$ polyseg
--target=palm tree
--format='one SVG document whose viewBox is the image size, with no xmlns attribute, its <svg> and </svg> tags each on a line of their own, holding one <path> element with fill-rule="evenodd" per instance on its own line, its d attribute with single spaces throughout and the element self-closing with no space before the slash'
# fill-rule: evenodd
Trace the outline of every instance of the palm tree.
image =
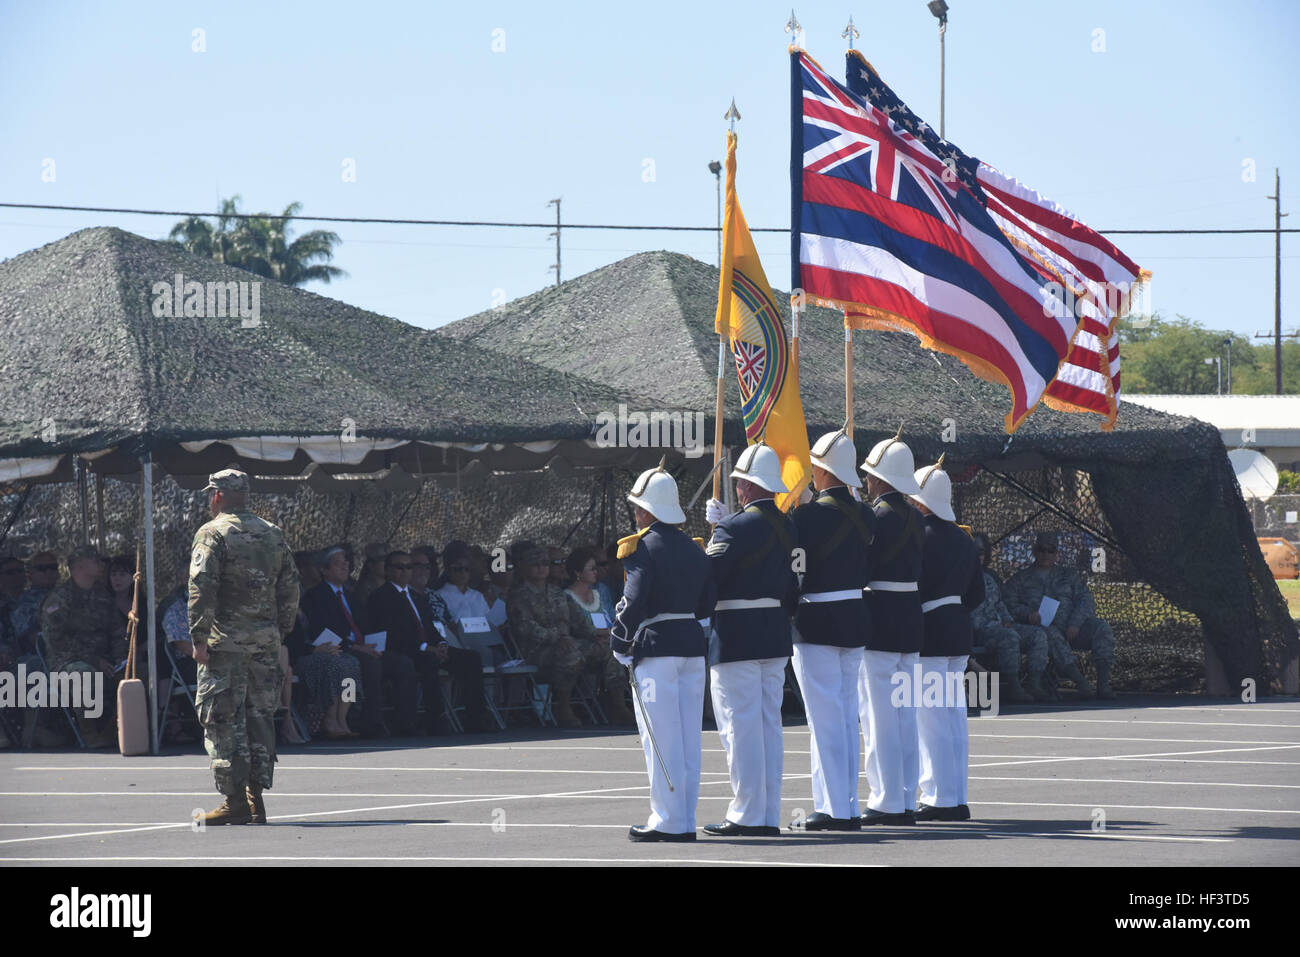
<svg viewBox="0 0 1300 957">
<path fill-rule="evenodd" d="M 278 218 L 262 213 L 245 217 L 238 211 L 239 195 L 222 201 L 219 213 L 211 218 L 192 216 L 177 223 L 169 233 L 169 239 L 194 254 L 243 269 L 292 286 L 299 286 L 314 280 L 326 282 L 347 276 L 346 272 L 330 264 L 334 248 L 342 239 L 332 231 L 316 230 L 308 232 L 290 241 L 288 224 L 301 210 L 301 203 L 291 203 Z"/>
</svg>

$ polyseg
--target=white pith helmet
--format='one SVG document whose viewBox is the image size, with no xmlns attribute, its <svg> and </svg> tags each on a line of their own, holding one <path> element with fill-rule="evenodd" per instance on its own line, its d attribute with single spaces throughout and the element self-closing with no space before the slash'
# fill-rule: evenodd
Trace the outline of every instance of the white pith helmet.
<svg viewBox="0 0 1300 957">
<path fill-rule="evenodd" d="M 875 445 L 861 466 L 861 470 L 880 479 L 905 495 L 915 495 L 920 489 L 914 476 L 914 459 L 911 450 L 901 439 L 902 426 L 893 438 L 883 440 Z"/>
<path fill-rule="evenodd" d="M 952 486 L 950 477 L 942 468 L 946 453 L 933 465 L 924 467 L 914 472 L 914 478 L 918 484 L 920 490 L 908 497 L 924 505 L 928 510 L 941 519 L 951 522 L 956 520 L 951 504 Z"/>
<path fill-rule="evenodd" d="M 656 468 L 644 471 L 638 477 L 627 497 L 629 502 L 647 511 L 657 519 L 672 524 L 679 524 L 685 522 L 685 516 L 679 504 L 678 488 L 674 479 L 664 468 L 666 455 Z"/>
<path fill-rule="evenodd" d="M 859 488 L 863 485 L 856 472 L 855 464 L 856 452 L 854 444 L 845 431 L 845 429 L 822 435 L 811 449 L 810 457 L 812 465 L 826 470 L 850 487 Z"/>
<path fill-rule="evenodd" d="M 785 493 L 789 491 L 782 477 L 782 464 L 777 453 L 760 439 L 757 443 L 747 446 L 738 458 L 735 466 L 730 474 L 730 478 L 745 479 L 773 493 Z"/>
</svg>

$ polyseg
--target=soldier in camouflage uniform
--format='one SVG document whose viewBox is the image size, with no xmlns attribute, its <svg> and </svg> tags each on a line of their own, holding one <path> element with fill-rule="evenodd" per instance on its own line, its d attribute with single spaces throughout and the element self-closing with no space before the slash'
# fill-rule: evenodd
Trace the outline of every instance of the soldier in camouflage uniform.
<svg viewBox="0 0 1300 957">
<path fill-rule="evenodd" d="M 1098 678 L 1096 697 L 1111 699 L 1115 698 L 1109 680 L 1114 661 L 1114 638 L 1110 625 L 1096 617 L 1095 603 L 1087 586 L 1074 568 L 1057 566 L 1057 539 L 1054 533 L 1039 533 L 1034 545 L 1035 564 L 1018 572 L 1002 590 L 1006 604 L 1018 622 L 1037 625 L 1041 624 L 1038 612 L 1042 598 L 1046 596 L 1061 602 L 1052 620 L 1046 627 L 1050 657 L 1063 677 L 1074 682 L 1085 699 L 1095 696 L 1092 687 L 1080 670 L 1072 649 L 1091 650 Z"/>
<path fill-rule="evenodd" d="M 546 550 L 537 545 L 522 549 L 516 563 L 524 576 L 514 584 L 506 600 L 510 631 L 524 658 L 539 669 L 537 680 L 551 685 L 554 717 L 561 727 L 578 727 L 581 723 L 571 709 L 571 690 L 582 673 L 605 677 L 608 687 L 615 688 L 624 677 L 619 665 L 610 655 L 607 641 L 599 640 L 587 615 L 560 588 L 548 583 L 550 567 Z"/>
<path fill-rule="evenodd" d="M 189 581 L 188 618 L 198 672 L 196 703 L 217 788 L 227 798 L 219 808 L 200 817 L 207 824 L 265 823 L 266 814 L 261 791 L 271 787 L 276 745 L 274 714 L 280 695 L 282 677 L 278 658 L 283 637 L 294 627 L 299 599 L 299 579 L 293 557 L 279 529 L 247 510 L 248 475 L 230 468 L 211 475 L 207 488 L 213 520 L 201 527 L 194 538 Z"/>
<path fill-rule="evenodd" d="M 83 741 L 89 747 L 104 747 L 116 742 L 115 720 L 111 713 L 118 667 L 126 658 L 128 649 L 125 630 L 118 627 L 115 605 L 111 594 L 98 583 L 102 560 L 92 547 L 82 545 L 69 556 L 69 579 L 51 589 L 42 604 L 40 624 L 49 672 L 102 672 L 104 676 L 104 713 L 97 720 L 76 715 Z"/>
<path fill-rule="evenodd" d="M 971 614 L 977 645 L 982 645 L 995 655 L 1000 679 L 1007 684 L 1006 696 L 1011 702 L 1048 701 L 1053 697 L 1041 683 L 1048 658 L 1048 640 L 1046 632 L 1041 626 L 1017 623 L 1001 597 L 1001 589 L 995 576 L 987 570 L 990 554 L 988 538 L 980 532 L 974 535 L 984 569 L 985 601 Z M 1021 652 L 1026 655 L 1027 675 L 1025 686 L 1020 683 L 1019 673 Z"/>
</svg>

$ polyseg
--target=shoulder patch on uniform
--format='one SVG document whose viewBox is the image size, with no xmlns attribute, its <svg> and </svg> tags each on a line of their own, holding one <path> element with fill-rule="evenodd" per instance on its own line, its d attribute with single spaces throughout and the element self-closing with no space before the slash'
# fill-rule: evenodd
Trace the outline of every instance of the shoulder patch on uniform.
<svg viewBox="0 0 1300 957">
<path fill-rule="evenodd" d="M 722 555 L 730 546 L 730 542 L 717 542 L 711 541 L 705 548 L 706 554 L 711 556 Z"/>
<path fill-rule="evenodd" d="M 618 541 L 616 556 L 619 560 L 627 558 L 634 554 L 639 544 L 639 540 L 650 530 L 648 526 L 634 534 L 623 538 Z"/>
</svg>

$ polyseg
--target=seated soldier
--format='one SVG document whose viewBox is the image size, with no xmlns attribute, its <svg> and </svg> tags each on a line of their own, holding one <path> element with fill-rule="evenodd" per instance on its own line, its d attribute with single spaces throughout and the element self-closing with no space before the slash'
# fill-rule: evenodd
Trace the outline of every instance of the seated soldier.
<svg viewBox="0 0 1300 957">
<path fill-rule="evenodd" d="M 981 532 L 973 535 L 984 571 L 985 600 L 972 614 L 976 645 L 985 647 L 996 662 L 997 670 L 1006 686 L 1005 697 L 1012 702 L 1046 701 L 1052 698 L 1041 683 L 1048 658 L 1048 641 L 1046 632 L 1041 626 L 1017 623 L 1001 597 L 1001 589 L 997 579 L 988 569 L 991 553 L 988 537 Z M 1026 687 L 1021 685 L 1019 674 L 1021 652 L 1027 659 Z"/>
<path fill-rule="evenodd" d="M 111 714 L 120 665 L 125 662 L 128 650 L 125 629 L 118 629 L 112 595 L 100 585 L 102 561 L 91 546 L 81 546 L 69 558 L 69 579 L 51 590 L 41 607 L 41 628 L 46 649 L 49 672 L 98 672 L 103 674 L 103 714 L 97 719 L 88 718 L 85 711 L 74 711 L 86 747 L 105 747 L 117 742 L 115 720 Z"/>
<path fill-rule="evenodd" d="M 623 671 L 609 651 L 608 639 L 599 640 L 587 614 L 559 588 L 549 582 L 551 567 L 546 548 L 530 544 L 519 549 L 516 566 L 522 577 L 516 581 L 506 600 L 508 620 L 513 638 L 526 661 L 538 668 L 537 681 L 549 684 L 552 690 L 554 718 L 561 727 L 577 727 L 581 724 L 571 709 L 571 692 L 581 674 L 604 675 L 610 687 L 616 687 Z"/>
<path fill-rule="evenodd" d="M 1087 586 L 1074 568 L 1057 565 L 1058 545 L 1055 533 L 1041 532 L 1035 537 L 1034 564 L 1020 571 L 1008 582 L 1003 591 L 1006 604 L 1018 622 L 1044 626 L 1048 636 L 1049 654 L 1062 677 L 1074 682 L 1084 698 L 1094 697 L 1093 688 L 1079 669 L 1072 650 L 1091 650 L 1098 679 L 1096 697 L 1114 699 L 1109 680 L 1114 661 L 1114 638 L 1110 625 L 1096 617 L 1095 603 Z M 1043 621 L 1039 612 L 1043 597 L 1054 599 L 1059 605 L 1049 621 Z"/>
</svg>

